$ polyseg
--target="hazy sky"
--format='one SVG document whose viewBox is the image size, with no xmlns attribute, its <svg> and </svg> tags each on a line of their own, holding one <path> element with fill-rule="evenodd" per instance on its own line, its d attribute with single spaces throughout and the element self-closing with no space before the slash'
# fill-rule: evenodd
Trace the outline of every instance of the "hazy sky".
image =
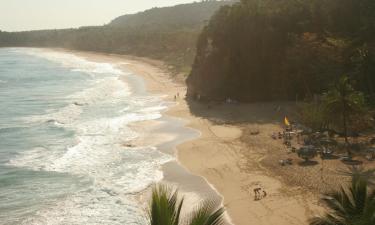
<svg viewBox="0 0 375 225">
<path fill-rule="evenodd" d="M 116 17 L 121 15 L 145 10 L 154 7 L 169 6 L 184 3 L 192 2 L 195 0 L 0 0 L 0 30 L 7 31 L 15 31 L 43 29 L 67 28 L 94 25 L 102 25 L 109 22 Z"/>
</svg>

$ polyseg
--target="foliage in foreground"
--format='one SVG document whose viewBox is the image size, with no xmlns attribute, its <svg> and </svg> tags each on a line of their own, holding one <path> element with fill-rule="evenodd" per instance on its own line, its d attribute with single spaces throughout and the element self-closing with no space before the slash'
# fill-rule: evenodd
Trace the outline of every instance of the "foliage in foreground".
<svg viewBox="0 0 375 225">
<path fill-rule="evenodd" d="M 351 184 L 334 193 L 327 194 L 323 199 L 324 203 L 328 208 L 328 212 L 323 216 L 314 218 L 310 221 L 310 225 L 371 225 L 375 224 L 375 189 L 371 185 L 368 175 L 373 173 L 373 171 L 367 171 L 353 170 Z"/>
<path fill-rule="evenodd" d="M 149 211 L 149 224 L 152 225 L 223 225 L 224 223 L 223 217 L 224 213 L 224 208 L 220 207 L 218 209 L 216 202 L 208 200 L 203 202 L 189 215 L 185 218 L 181 218 L 181 212 L 184 202 L 184 198 L 179 198 L 177 190 L 173 190 L 165 186 L 160 185 L 153 188 L 152 194 L 152 198 Z"/>
</svg>

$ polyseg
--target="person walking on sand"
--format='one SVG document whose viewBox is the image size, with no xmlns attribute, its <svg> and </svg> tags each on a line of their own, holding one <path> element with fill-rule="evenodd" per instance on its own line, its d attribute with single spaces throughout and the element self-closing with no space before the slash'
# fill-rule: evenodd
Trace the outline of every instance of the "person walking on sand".
<svg viewBox="0 0 375 225">
<path fill-rule="evenodd" d="M 260 192 L 261 188 L 258 187 L 258 188 L 253 189 L 255 197 L 255 200 L 259 200 L 260 198 Z"/>
</svg>

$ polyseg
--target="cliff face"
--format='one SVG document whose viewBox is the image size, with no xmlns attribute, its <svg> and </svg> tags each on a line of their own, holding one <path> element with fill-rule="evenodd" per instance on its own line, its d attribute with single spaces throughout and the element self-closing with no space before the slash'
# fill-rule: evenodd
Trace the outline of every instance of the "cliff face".
<svg viewBox="0 0 375 225">
<path fill-rule="evenodd" d="M 375 34 L 375 6 L 374 1 L 364 0 L 327 0 L 311 1 L 267 0 L 262 1 L 250 0 L 244 0 L 230 6 L 223 6 L 211 19 L 198 38 L 196 55 L 192 69 L 187 81 L 189 96 L 215 100 L 231 99 L 248 102 L 261 101 L 301 99 L 325 92 L 336 79 L 344 74 L 349 75 L 358 86 L 357 88 L 370 96 L 374 96 L 375 75 L 375 41 L 369 37 Z M 364 15 L 359 22 L 357 15 Z M 374 9 L 370 14 L 369 8 Z M 368 82 L 363 82 L 364 77 Z"/>
<path fill-rule="evenodd" d="M 198 95 L 204 98 L 211 99 L 224 99 L 229 98 L 242 101 L 246 101 L 271 100 L 277 96 L 281 99 L 287 98 L 287 94 L 283 89 L 286 85 L 282 79 L 283 73 L 283 62 L 285 58 L 287 46 L 287 29 L 282 26 L 278 26 L 278 20 L 285 16 L 285 12 L 281 11 L 268 18 L 268 10 L 260 11 L 252 11 L 252 5 L 248 5 L 241 3 L 230 6 L 222 7 L 220 11 L 214 15 L 209 24 L 204 30 L 198 40 L 196 58 L 190 75 L 187 81 L 188 87 L 188 94 L 191 96 Z M 291 20 L 285 23 L 291 23 Z"/>
</svg>

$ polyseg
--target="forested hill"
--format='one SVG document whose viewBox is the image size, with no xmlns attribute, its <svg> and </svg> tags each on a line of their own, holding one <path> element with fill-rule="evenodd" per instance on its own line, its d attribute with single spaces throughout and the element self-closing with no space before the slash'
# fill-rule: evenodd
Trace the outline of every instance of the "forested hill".
<svg viewBox="0 0 375 225">
<path fill-rule="evenodd" d="M 115 19 L 107 25 L 94 27 L 82 27 L 78 29 L 49 30 L 16 32 L 0 32 L 0 47 L 18 47 L 22 46 L 31 47 L 59 47 L 71 49 L 103 52 L 107 53 L 128 54 L 139 56 L 143 56 L 163 60 L 175 66 L 176 71 L 189 71 L 195 55 L 196 41 L 203 27 L 207 24 L 209 19 L 221 6 L 234 3 L 231 1 L 203 1 L 189 4 L 178 5 L 173 7 L 155 8 L 135 14 L 122 16 Z"/>
<path fill-rule="evenodd" d="M 301 99 L 322 93 L 340 77 L 344 75 L 349 76 L 356 89 L 363 92 L 370 100 L 374 100 L 375 86 L 375 0 L 241 0 L 241 2 L 228 6 L 224 6 L 212 18 L 200 36 L 197 46 L 197 53 L 191 74 L 187 79 L 189 95 L 209 99 L 221 99 L 230 98 L 242 101 L 289 100 Z"/>
<path fill-rule="evenodd" d="M 178 29 L 182 27 L 187 28 L 202 28 L 202 25 L 208 22 L 213 14 L 219 9 L 219 7 L 229 3 L 228 2 L 220 1 L 206 1 L 204 2 L 198 2 L 191 4 L 187 4 L 177 5 L 172 7 L 156 8 L 151 9 L 140 13 L 129 15 L 120 16 L 112 21 L 109 25 L 111 26 L 123 28 L 135 27 L 152 28 L 162 29 L 165 28 L 167 29 L 174 28 Z"/>
</svg>

